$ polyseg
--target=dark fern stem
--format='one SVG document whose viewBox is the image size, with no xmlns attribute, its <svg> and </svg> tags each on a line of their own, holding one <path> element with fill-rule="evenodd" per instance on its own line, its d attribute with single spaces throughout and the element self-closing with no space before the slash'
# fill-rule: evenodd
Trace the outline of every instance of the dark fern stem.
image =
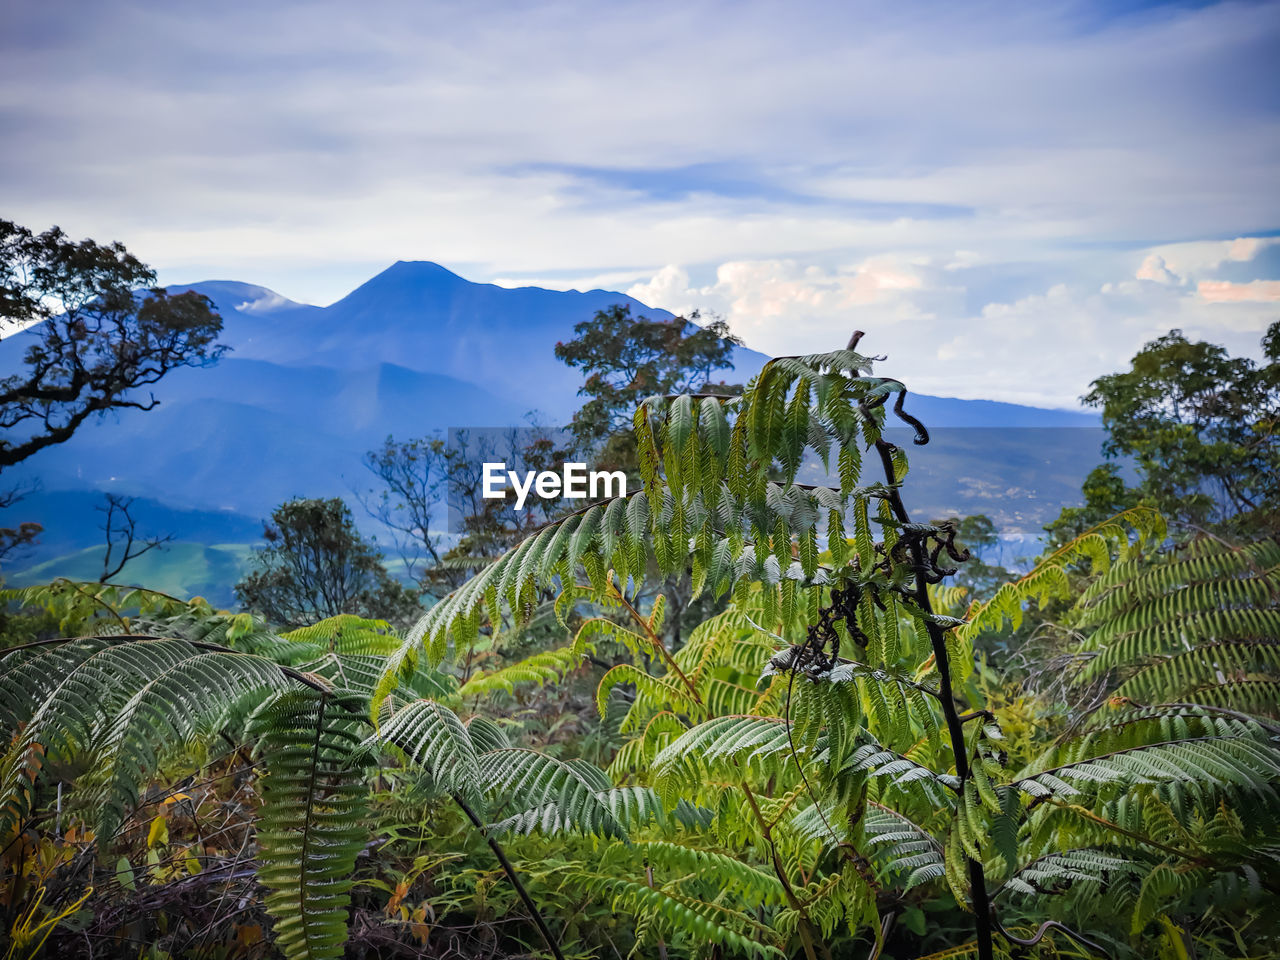
<svg viewBox="0 0 1280 960">
<path fill-rule="evenodd" d="M 971 776 L 965 744 L 963 723 L 957 710 L 952 690 L 951 668 L 943 631 L 934 621 L 925 619 L 939 677 L 939 701 L 947 726 L 962 790 Z M 926 550 L 927 534 L 906 537 L 911 563 L 915 571 L 914 602 L 928 619 L 933 612 L 927 589 L 928 582 L 939 582 L 946 574 L 936 565 L 941 549 L 958 560 L 953 531 L 948 539 L 944 539 L 931 551 Z M 976 940 L 979 960 L 993 960 L 993 916 L 983 865 L 970 858 L 968 866 L 975 921 Z M 895 518 L 909 530 L 912 522 L 900 495 L 893 458 L 896 446 L 880 437 L 875 443 L 889 490 L 888 499 Z M 916 429 L 915 444 L 924 446 L 929 440 L 928 432 L 920 422 L 902 410 L 905 394 L 905 390 L 899 392 L 893 413 Z M 855 331 L 849 342 L 849 350 L 855 349 L 863 331 Z"/>
</svg>

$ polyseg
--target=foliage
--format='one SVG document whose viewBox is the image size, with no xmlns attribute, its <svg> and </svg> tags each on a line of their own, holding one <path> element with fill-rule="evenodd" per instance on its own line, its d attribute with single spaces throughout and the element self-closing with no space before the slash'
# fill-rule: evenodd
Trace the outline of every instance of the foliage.
<svg viewBox="0 0 1280 960">
<path fill-rule="evenodd" d="M 43 531 L 43 525 L 33 521 L 20 521 L 16 527 L 0 527 L 0 563 L 24 549 L 38 542 L 38 537 Z"/>
<path fill-rule="evenodd" d="M 1082 485 L 1083 505 L 1063 507 L 1058 517 L 1045 526 L 1050 546 L 1059 546 L 1079 535 L 1084 530 L 1142 502 L 1142 492 L 1127 486 L 1118 466 L 1112 462 L 1096 466 L 1086 477 Z"/>
<path fill-rule="evenodd" d="M 995 523 L 986 515 L 978 514 L 950 520 L 955 525 L 957 546 L 970 554 L 969 560 L 962 564 L 954 579 L 954 585 L 966 591 L 970 596 L 984 599 L 992 594 L 1004 582 L 1014 575 L 1002 565 L 985 562 L 981 557 L 982 553 L 996 548 L 999 544 L 999 534 Z M 1112 511 L 1104 516 L 1109 516 L 1119 511 Z"/>
<path fill-rule="evenodd" d="M 513 508 L 509 486 L 499 498 L 484 498 L 482 466 L 485 461 L 505 461 L 513 471 L 557 470 L 570 455 L 562 433 L 534 426 L 498 431 L 461 429 L 451 432 L 448 442 L 439 433 L 401 441 L 389 436 L 381 448 L 367 452 L 364 465 L 382 482 L 379 487 L 360 496 L 367 513 L 393 532 L 395 547 L 407 574 L 415 579 L 424 593 L 436 599 L 466 580 L 467 572 L 483 564 L 531 530 L 555 516 L 558 509 L 554 502 L 533 497 L 519 512 Z M 451 546 L 444 532 L 447 520 L 455 537 Z"/>
<path fill-rule="evenodd" d="M 1177 329 L 1145 346 L 1133 359 L 1130 370 L 1098 378 L 1083 401 L 1101 409 L 1108 436 L 1105 448 L 1109 456 L 1133 456 L 1143 476 L 1142 491 L 1173 519 L 1201 525 L 1222 524 L 1238 533 L 1276 532 L 1280 503 L 1280 441 L 1280 324 L 1277 320 L 1262 337 L 1263 363 L 1229 355 L 1222 347 L 1205 342 L 1189 342 Z"/>
<path fill-rule="evenodd" d="M 170 295 L 156 288 L 138 296 L 136 289 L 153 285 L 156 275 L 118 243 L 100 245 L 91 240 L 72 242 L 57 226 L 38 235 L 10 221 L 0 219 L 0 329 L 10 350 L 29 342 L 20 371 L 0 378 L 0 470 L 20 462 L 49 446 L 64 442 L 90 417 L 113 409 L 153 409 L 160 401 L 144 391 L 178 367 L 211 365 L 226 350 L 215 343 L 222 324 L 207 298 L 192 292 Z M 34 323 L 31 334 L 9 337 Z"/>
<path fill-rule="evenodd" d="M 276 508 L 262 535 L 269 545 L 254 556 L 255 567 L 235 588 L 242 605 L 275 623 L 296 627 L 341 614 L 354 614 L 367 617 L 384 616 L 394 620 L 411 616 L 416 604 L 411 594 L 388 574 L 377 551 L 359 535 L 349 510 L 340 498 L 292 500 Z"/>
<path fill-rule="evenodd" d="M 929 437 L 906 410 L 903 384 L 875 375 L 853 345 L 843 352 L 773 359 L 740 396 L 655 396 L 639 404 L 634 418 L 641 489 L 542 525 L 433 605 L 402 638 L 385 622 L 347 614 L 278 635 L 256 617 L 110 586 L 62 583 L 12 594 L 58 618 L 68 638 L 10 650 L 0 670 L 0 709 L 9 741 L 0 769 L 0 820 L 19 849 L 49 853 L 4 861 L 8 897 L 33 930 L 37 889 L 51 877 L 63 882 L 52 911 L 85 895 L 73 853 L 41 833 L 50 816 L 71 816 L 101 857 L 88 876 L 101 885 L 119 847 L 145 850 L 153 888 L 181 889 L 159 849 L 257 909 L 253 896 L 227 878 L 248 861 L 266 888 L 275 946 L 289 957 L 338 956 L 348 935 L 375 949 L 447 955 L 436 932 L 478 957 L 526 952 L 534 933 L 554 956 L 777 957 L 895 956 L 1182 956 L 1263 958 L 1280 947 L 1274 891 L 1280 885 L 1279 552 L 1270 539 L 1237 545 L 1210 535 L 1170 545 L 1162 517 L 1143 503 L 1075 527 L 1022 574 L 978 592 L 947 584 L 982 525 L 913 522 L 905 506 L 908 460 L 881 432 L 890 411 Z M 186 784 L 208 769 L 231 769 L 256 792 L 238 858 L 202 863 L 180 837 L 177 815 L 147 819 L 155 783 Z M 608 761 L 602 768 L 562 741 L 534 746 L 507 704 L 580 678 L 586 659 L 599 672 L 595 698 Z M 1003 678 L 973 650 L 1021 628 L 1030 611 L 1057 646 L 1022 677 Z M 694 595 L 724 598 L 724 606 L 671 643 L 668 585 L 685 576 Z M 832 487 L 794 482 L 806 455 L 831 465 Z M 179 922 L 159 935 L 174 956 L 191 949 L 199 931 Z M 107 906 L 93 911 L 94 933 L 117 938 L 125 924 Z M 55 806 L 58 784 L 74 785 L 67 804 Z M 489 931 L 483 951 L 462 931 Z"/>
<path fill-rule="evenodd" d="M 596 312 L 592 319 L 575 325 L 575 340 L 556 344 L 556 357 L 573 367 L 581 368 L 587 377 L 578 394 L 588 398 L 574 416 L 572 429 L 582 449 L 599 451 L 601 463 L 626 469 L 635 463 L 626 453 L 631 413 L 648 396 L 684 393 L 709 387 L 714 371 L 732 368 L 731 353 L 742 341 L 730 334 L 726 322 L 717 318 L 702 326 L 696 310 L 687 320 L 681 316 L 669 321 L 653 320 L 643 316 L 632 317 L 630 306 L 620 304 Z M 614 437 L 613 445 L 604 451 L 599 448 Z M 723 385 L 725 394 L 738 391 Z"/>
<path fill-rule="evenodd" d="M 367 792 L 353 755 L 362 730 L 362 718 L 350 702 L 325 690 L 307 688 L 288 691 L 265 702 L 250 719 L 246 733 L 268 760 L 257 834 L 260 851 L 259 877 L 270 891 L 264 904 L 275 918 L 275 943 L 289 957 L 340 957 L 347 938 L 346 914 L 356 857 L 368 840 L 364 822 Z"/>
<path fill-rule="evenodd" d="M 954 553 L 954 531 L 910 521 L 897 490 L 907 466 L 900 450 L 880 437 L 886 397 L 898 394 L 895 412 L 917 427 L 920 443 L 928 436 L 902 409 L 903 385 L 869 375 L 866 359 L 848 349 L 830 354 L 772 360 L 739 399 L 705 395 L 649 399 L 635 413 L 644 490 L 570 516 L 526 540 L 426 614 L 410 634 L 410 643 L 392 657 L 376 695 L 394 690 L 399 674 L 416 666 L 420 642 L 432 663 L 476 640 L 483 616 L 496 626 L 503 601 L 518 619 L 536 589 L 555 580 L 568 585 L 581 565 L 594 598 L 628 606 L 627 585 L 644 581 L 650 558 L 663 573 L 689 568 L 696 592 L 731 593 L 739 604 L 755 589 L 760 601 L 758 615 L 774 635 L 806 631 L 807 639 L 773 655 L 768 673 L 788 674 L 785 717 L 709 717 L 691 682 L 666 654 L 672 674 L 644 681 L 637 667 L 620 672 L 642 692 L 652 689 L 670 712 L 703 720 L 655 756 L 655 786 L 670 805 L 683 789 L 724 776 L 722 765 L 755 764 L 771 777 L 780 778 L 793 762 L 807 791 L 813 791 L 800 754 L 822 759 L 821 792 L 838 801 L 840 822 L 862 821 L 869 758 L 884 755 L 883 743 L 858 744 L 863 715 L 856 690 L 859 677 L 877 687 L 890 742 L 932 727 L 931 747 L 942 750 L 939 728 L 947 726 L 956 774 L 948 780 L 939 753 L 907 764 L 936 784 L 958 789 L 967 804 L 976 788 L 951 694 L 951 661 L 964 664 L 964 648 L 952 653 L 944 640 L 944 620 L 933 613 L 927 592 L 927 578 L 943 574 L 934 561 L 943 549 Z M 802 898 L 777 850 L 771 824 L 753 799 L 758 836 L 772 847 L 773 870 L 787 894 L 786 922 L 810 958 L 826 925 Z M 967 839 L 950 878 L 961 902 L 974 896 L 981 952 L 991 954 L 985 887 L 975 839 L 957 826 L 948 835 Z M 855 930 L 875 906 L 865 877 L 851 864 L 832 910 L 852 918 Z M 838 466 L 839 488 L 809 488 L 793 482 L 806 448 Z M 939 689 L 923 687 L 897 670 L 900 658 L 919 666 L 928 660 L 938 672 Z M 873 447 L 884 469 L 885 481 L 858 486 L 863 446 Z M 796 702 L 807 722 L 794 734 L 788 719 L 796 676 L 802 676 Z M 819 563 L 818 518 L 822 517 L 833 553 L 829 567 Z M 863 648 L 868 662 L 845 669 L 839 657 L 843 648 Z M 873 502 L 884 539 L 876 544 L 869 521 Z M 925 702 L 924 689 L 941 705 L 945 725 Z M 845 538 L 845 517 L 853 516 L 852 544 Z M 781 465 L 781 480 L 770 480 L 775 460 Z"/>
<path fill-rule="evenodd" d="M 381 447 L 367 452 L 364 458 L 365 467 L 381 482 L 381 487 L 360 498 L 367 512 L 396 535 L 395 547 L 408 575 L 417 579 L 421 577 L 420 565 L 439 566 L 443 549 L 443 536 L 439 533 L 441 509 L 448 499 L 452 457 L 443 438 L 439 434 L 399 441 L 388 435 Z"/>
</svg>

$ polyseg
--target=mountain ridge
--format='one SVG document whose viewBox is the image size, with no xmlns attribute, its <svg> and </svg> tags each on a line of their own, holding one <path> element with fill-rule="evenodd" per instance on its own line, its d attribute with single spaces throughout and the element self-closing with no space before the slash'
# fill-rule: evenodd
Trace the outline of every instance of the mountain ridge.
<svg viewBox="0 0 1280 960">
<path fill-rule="evenodd" d="M 285 305 L 256 313 L 255 318 L 287 313 L 291 325 L 304 316 L 319 325 L 370 316 L 371 310 L 385 316 L 404 306 L 444 314 L 442 327 L 457 323 L 459 313 L 474 316 L 477 309 L 491 308 L 485 317 L 490 335 L 508 332 L 508 316 L 529 313 L 535 305 L 553 305 L 556 313 L 588 319 L 594 311 L 620 302 L 653 319 L 672 319 L 675 315 L 660 308 L 652 308 L 625 294 L 601 289 L 558 291 L 532 285 L 513 287 L 469 280 L 434 261 L 400 259 L 325 308 L 296 302 L 269 288 L 243 285 L 278 298 Z M 930 399 L 935 415 L 947 412 L 931 401 L 977 406 L 956 407 L 971 411 L 961 422 L 944 421 L 945 426 L 991 426 L 1008 425 L 1099 426 L 1099 418 L 1089 412 L 1040 407 L 980 399 L 965 399 L 912 393 L 913 400 Z M 549 375 L 543 382 L 554 384 L 569 382 L 575 397 L 580 374 L 555 360 L 550 350 L 556 341 L 571 338 L 573 323 L 545 324 L 562 334 L 551 341 L 539 337 L 543 355 L 537 369 Z M 239 320 L 246 316 L 218 289 L 229 281 L 205 281 L 168 288 L 172 290 L 192 289 L 210 296 L 225 317 L 229 311 Z M 734 351 L 734 371 L 743 382 L 760 369 L 768 356 L 745 346 Z M 333 346 L 305 348 L 295 344 L 283 353 L 331 361 L 344 359 Z M 398 353 L 395 363 L 412 369 L 444 373 L 465 380 L 477 377 L 461 376 L 456 366 L 449 370 L 415 366 Z M 450 297 L 448 311 L 441 310 L 442 287 L 453 295 L 461 294 L 464 304 L 456 304 Z M 393 296 L 397 303 L 371 300 L 373 293 Z M 571 414 L 577 403 L 564 410 L 547 409 L 547 413 Z M 524 299 L 514 311 L 498 305 Z M 257 347 L 248 353 L 239 349 L 240 356 L 256 356 Z M 270 358 L 281 363 L 280 350 Z M 498 374 L 510 371 L 499 369 L 488 372 Z"/>
<path fill-rule="evenodd" d="M 554 358 L 554 345 L 572 338 L 574 325 L 619 302 L 655 320 L 674 316 L 623 294 L 603 290 L 563 291 L 472 282 L 432 261 L 398 261 L 327 307 L 297 302 L 267 287 L 228 279 L 169 286 L 170 291 L 194 290 L 210 297 L 223 317 L 227 356 L 211 368 L 175 370 L 154 389 L 160 404 L 153 412 L 121 411 L 87 424 L 68 442 L 51 448 L 6 473 L 6 480 L 40 482 L 48 492 L 112 492 L 144 497 L 173 510 L 201 513 L 200 542 L 217 545 L 232 540 L 209 530 L 206 516 L 234 516 L 238 538 L 245 518 L 264 518 L 278 503 L 295 496 L 351 496 L 373 484 L 362 457 L 392 435 L 401 440 L 451 428 L 521 425 L 532 415 L 547 426 L 566 423 L 580 402 L 581 373 Z M 907 407 L 938 436 L 949 428 L 1099 427 L 1096 415 L 995 402 L 912 395 Z M 1084 433 L 1051 441 L 1040 462 L 1042 508 L 1061 504 L 1092 465 L 1097 441 Z M 974 474 L 983 465 L 967 440 L 930 446 L 936 468 Z M 740 346 L 724 379 L 745 383 L 765 363 L 765 355 Z M 1030 490 L 1025 456 L 1009 454 L 1010 489 Z M 18 361 L 25 333 L 0 345 L 0 368 Z M 21 519 L 21 504 L 0 514 L 0 524 Z M 101 537 L 93 528 L 81 537 L 86 549 Z M 50 557 L 37 551 L 31 563 L 48 563 Z M 929 465 L 930 457 L 917 455 L 912 464 Z"/>
</svg>

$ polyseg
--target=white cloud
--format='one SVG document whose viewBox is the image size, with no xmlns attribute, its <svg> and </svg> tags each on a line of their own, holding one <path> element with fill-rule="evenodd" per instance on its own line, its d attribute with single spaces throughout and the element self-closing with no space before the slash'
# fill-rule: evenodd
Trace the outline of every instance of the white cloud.
<svg viewBox="0 0 1280 960">
<path fill-rule="evenodd" d="M 253 299 L 244 301 L 236 306 L 235 310 L 251 313 L 268 313 L 280 307 L 290 305 L 290 300 L 271 290 L 264 290 L 260 295 Z"/>
<path fill-rule="evenodd" d="M 1280 238 L 1270 237 L 1238 237 L 1231 240 L 1186 242 L 1159 246 L 1153 249 L 1144 262 L 1143 267 L 1156 262 L 1174 277 L 1185 278 L 1212 272 L 1228 262 L 1243 263 L 1254 260 L 1261 251 L 1280 242 Z"/>
<path fill-rule="evenodd" d="M 908 295 L 923 290 L 922 264 L 891 255 L 881 255 L 850 266 L 832 269 L 791 260 L 742 260 L 723 263 L 716 269 L 714 281 L 704 286 L 691 286 L 687 269 L 669 264 L 647 281 L 633 285 L 625 291 L 642 302 L 683 314 L 698 308 L 727 316 L 735 333 L 744 338 L 751 347 L 771 353 L 794 352 L 794 342 L 820 338 L 836 324 L 846 324 L 851 316 L 876 316 L 882 325 L 927 317 L 928 313 Z"/>
<path fill-rule="evenodd" d="M 1162 256 L 1153 253 L 1146 256 L 1135 275 L 1137 279 L 1147 280 L 1158 283 L 1169 285 L 1179 284 L 1183 281 L 1178 275 L 1169 270 L 1165 260 Z"/>
<path fill-rule="evenodd" d="M 1280 298 L 1280 280 L 1239 283 L 1205 280 L 1190 284 L 1169 271 L 1161 254 L 1149 252 L 1132 280 L 1123 275 L 1125 255 L 1111 258 L 1112 279 L 1097 285 L 1082 279 L 1056 283 L 1016 299 L 989 301 L 975 312 L 968 307 L 973 292 L 960 284 L 951 255 L 934 262 L 922 257 L 878 256 L 838 271 L 794 260 L 732 261 L 719 266 L 714 284 L 690 287 L 686 269 L 672 265 L 627 292 L 644 302 L 674 310 L 698 306 L 724 313 L 732 329 L 754 347 L 773 354 L 818 351 L 840 345 L 855 326 L 867 330 L 866 349 L 890 356 L 886 368 L 920 392 L 1071 408 L 1095 377 L 1119 369 L 1143 344 L 1174 329 L 1225 344 L 1235 352 L 1257 355 L 1259 336 L 1276 317 L 1274 305 Z"/>
<path fill-rule="evenodd" d="M 661 307 L 679 315 L 686 315 L 698 307 L 698 297 L 702 295 L 690 287 L 690 277 L 688 271 L 675 265 L 667 265 L 653 275 L 650 280 L 633 284 L 625 292 L 643 303 Z"/>
<path fill-rule="evenodd" d="M 502 287 L 513 288 L 536 286 L 546 289 L 567 291 L 571 290 L 586 291 L 599 289 L 608 290 L 619 290 L 637 282 L 646 276 L 653 275 L 654 269 L 643 270 L 610 271 L 585 275 L 574 274 L 566 276 L 558 275 L 498 276 L 486 281 Z"/>
<path fill-rule="evenodd" d="M 1197 288 L 1200 298 L 1211 303 L 1248 302 L 1267 303 L 1280 303 L 1280 281 L 1272 281 L 1256 280 L 1245 283 L 1234 283 L 1226 281 L 1215 281 L 1201 280 Z"/>
<path fill-rule="evenodd" d="M 1117 367 L 1144 338 L 1175 325 L 1252 337 L 1271 298 L 1273 277 L 1217 276 L 1218 269 L 1258 261 L 1280 219 L 1280 125 L 1271 91 L 1280 26 L 1276 3 L 1176 5 L 1113 16 L 1103 2 L 883 5 L 660 0 L 603 4 L 418 3 L 382 0 L 376 13 L 339 1 L 180 5 L 140 0 L 129 4 L 87 4 L 69 19 L 55 5 L 9 4 L 0 33 L 0 101 L 11 146 L 0 154 L 9 218 L 39 228 L 58 222 L 73 235 L 122 240 L 172 283 L 221 276 L 266 284 L 297 301 L 328 303 L 394 259 L 436 259 L 471 279 L 566 288 L 617 287 L 672 310 L 719 309 L 755 346 L 771 351 L 826 348 L 860 325 L 913 366 L 934 392 L 1069 402 L 1092 377 Z M 1238 238 L 1164 244 L 1180 237 Z"/>
</svg>

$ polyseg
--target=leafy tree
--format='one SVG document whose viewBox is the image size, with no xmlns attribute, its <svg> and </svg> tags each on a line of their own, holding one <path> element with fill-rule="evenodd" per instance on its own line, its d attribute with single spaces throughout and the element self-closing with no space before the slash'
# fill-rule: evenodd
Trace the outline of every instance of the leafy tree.
<svg viewBox="0 0 1280 960">
<path fill-rule="evenodd" d="M 484 498 L 482 464 L 487 461 L 504 461 L 512 471 L 557 471 L 571 454 L 559 432 L 534 426 L 500 432 L 456 429 L 448 442 L 440 433 L 403 440 L 388 436 L 380 448 L 365 453 L 364 464 L 382 483 L 376 488 L 358 495 L 368 514 L 393 532 L 395 548 L 407 571 L 430 596 L 441 596 L 464 581 L 466 571 L 487 562 L 521 536 L 564 510 L 554 502 L 531 497 L 520 512 L 513 509 L 511 488 L 505 487 L 503 498 Z M 442 531 L 447 521 L 454 538 L 451 546 Z"/>
<path fill-rule="evenodd" d="M 276 507 L 262 534 L 269 545 L 254 556 L 254 569 L 234 587 L 242 605 L 278 624 L 297 627 L 342 614 L 371 617 L 375 614 L 396 622 L 412 617 L 419 607 L 411 592 L 388 574 L 377 551 L 362 538 L 345 503 L 339 498 L 297 499 Z"/>
<path fill-rule="evenodd" d="M 999 544 L 999 534 L 994 522 L 983 513 L 959 518 L 952 518 L 948 521 L 955 529 L 957 547 L 970 554 L 969 559 L 959 566 L 955 579 L 955 585 L 967 591 L 969 597 L 984 600 L 990 597 L 999 586 L 1010 579 L 1012 575 L 1005 567 L 997 564 L 990 564 L 981 559 L 981 552 L 990 550 Z"/>
<path fill-rule="evenodd" d="M 49 446 L 67 441 L 90 416 L 124 408 L 150 410 L 161 401 L 144 390 L 178 367 L 211 365 L 227 350 L 215 342 L 222 324 L 209 299 L 193 292 L 171 295 L 154 288 L 141 295 L 134 291 L 154 284 L 155 274 L 120 244 L 100 245 L 91 240 L 73 242 L 57 226 L 38 235 L 8 220 L 0 220 L 0 330 L 10 351 L 29 342 L 20 370 L 0 378 L 0 469 L 19 463 Z M 28 327 L 32 330 L 21 336 L 9 336 Z"/>
<path fill-rule="evenodd" d="M 1058 517 L 1045 526 L 1050 546 L 1059 546 L 1069 541 L 1084 531 L 1111 516 L 1138 505 L 1142 499 L 1141 491 L 1126 484 L 1119 467 L 1112 462 L 1095 467 L 1087 476 L 1082 485 L 1083 505 L 1064 507 Z"/>
<path fill-rule="evenodd" d="M 634 465 L 633 455 L 627 455 L 632 411 L 648 396 L 684 393 L 710 386 L 714 372 L 732 367 L 732 349 L 743 342 L 729 333 L 727 322 L 718 318 L 699 326 L 700 315 L 695 311 L 688 319 L 680 317 L 667 321 L 632 316 L 630 305 L 614 305 L 575 325 L 575 340 L 556 344 L 555 355 L 570 366 L 582 369 L 587 378 L 578 394 L 588 398 L 574 416 L 571 428 L 583 449 L 598 452 L 601 463 L 626 467 Z M 721 392 L 730 393 L 741 390 L 721 384 Z M 599 449 L 615 437 L 613 448 Z"/>
<path fill-rule="evenodd" d="M 0 527 L 0 562 L 4 562 L 8 558 L 25 548 L 35 544 L 43 530 L 43 525 L 33 521 L 20 521 L 16 527 Z"/>
<path fill-rule="evenodd" d="M 727 396 L 741 393 L 742 386 L 712 380 L 718 371 L 732 369 L 732 351 L 743 342 L 729 333 L 727 322 L 716 317 L 704 325 L 698 312 L 666 322 L 632 315 L 628 305 L 615 305 L 576 325 L 574 341 L 556 344 L 556 356 L 571 366 L 581 368 L 586 376 L 578 395 L 588 398 L 574 415 L 572 429 L 582 455 L 592 457 L 597 467 L 628 472 L 632 482 L 639 483 L 639 467 L 631 420 L 636 408 L 646 397 L 711 390 Z M 723 608 L 710 594 L 695 598 L 688 576 L 673 578 L 663 585 L 673 610 L 663 626 L 668 641 L 677 647 L 692 625 Z"/>
<path fill-rule="evenodd" d="M 1216 527 L 1248 533 L 1280 532 L 1280 324 L 1277 320 L 1262 337 L 1263 363 L 1229 355 L 1223 347 L 1204 342 L 1190 342 L 1177 329 L 1145 346 L 1132 360 L 1130 370 L 1098 378 L 1083 400 L 1101 409 L 1108 436 L 1104 449 L 1108 456 L 1133 456 L 1142 475 L 1140 491 L 1176 523 Z"/>
</svg>

